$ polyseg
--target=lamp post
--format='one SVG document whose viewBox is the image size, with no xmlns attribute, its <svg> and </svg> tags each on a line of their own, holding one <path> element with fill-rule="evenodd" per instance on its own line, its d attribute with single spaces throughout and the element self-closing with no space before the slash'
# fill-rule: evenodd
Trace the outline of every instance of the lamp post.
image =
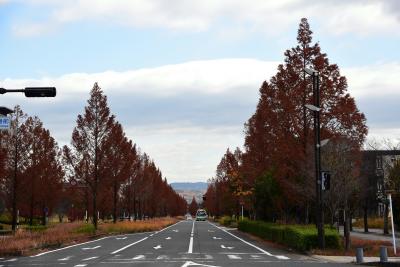
<svg viewBox="0 0 400 267">
<path fill-rule="evenodd" d="M 319 80 L 319 75 L 318 71 L 308 68 L 303 69 L 308 75 L 312 76 L 313 91 L 314 105 L 304 105 L 313 112 L 314 120 L 314 128 L 315 136 L 314 134 L 315 142 L 315 165 L 316 187 L 316 205 L 318 237 L 318 243 L 320 248 L 323 249 L 325 248 L 324 223 L 324 217 L 322 203 L 322 198 L 321 175 L 321 156 L 320 149 L 321 151 L 320 128 L 320 110 L 321 112 L 320 103 Z"/>
</svg>

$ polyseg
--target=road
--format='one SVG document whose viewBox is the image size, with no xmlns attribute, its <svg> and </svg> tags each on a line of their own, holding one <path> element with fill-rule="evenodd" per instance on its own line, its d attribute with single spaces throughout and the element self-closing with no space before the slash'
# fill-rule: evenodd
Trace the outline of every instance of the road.
<svg viewBox="0 0 400 267">
<path fill-rule="evenodd" d="M 110 236 L 87 242 L 51 251 L 28 257 L 0 258 L 0 267 L 11 266 L 72 266 L 76 267 L 95 266 L 160 266 L 164 267 L 173 266 L 181 267 L 196 266 L 227 266 L 231 267 L 258 266 L 341 266 L 344 264 L 335 264 L 320 261 L 304 255 L 296 254 L 263 245 L 247 239 L 238 230 L 228 230 L 209 222 L 182 221 L 156 232 Z"/>
</svg>

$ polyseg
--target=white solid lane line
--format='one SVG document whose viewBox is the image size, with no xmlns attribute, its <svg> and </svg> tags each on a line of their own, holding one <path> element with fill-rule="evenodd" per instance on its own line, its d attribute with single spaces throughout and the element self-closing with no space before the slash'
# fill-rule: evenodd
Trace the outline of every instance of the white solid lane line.
<svg viewBox="0 0 400 267">
<path fill-rule="evenodd" d="M 115 251 L 111 252 L 111 254 L 115 254 L 132 246 L 145 240 L 149 238 L 147 237 L 144 238 L 138 241 L 132 243 L 119 249 Z"/>
<path fill-rule="evenodd" d="M 79 246 L 90 243 L 96 242 L 104 239 L 109 238 L 109 235 L 108 237 L 104 237 L 99 239 L 94 240 L 82 243 L 69 246 L 54 250 L 41 253 L 36 255 L 30 256 L 31 257 L 36 257 L 44 255 L 50 253 L 56 252 L 62 250 L 63 250 L 74 247 Z"/>
<path fill-rule="evenodd" d="M 189 245 L 188 252 L 189 254 L 193 253 L 193 243 L 194 229 L 195 221 L 193 221 L 191 233 Z"/>
<path fill-rule="evenodd" d="M 209 222 L 209 224 L 210 224 L 219 229 L 241 241 L 246 244 L 254 248 L 255 248 L 260 251 L 269 256 L 276 257 L 278 257 L 268 252 L 261 248 L 257 247 L 257 246 L 250 243 L 246 241 L 241 238 L 238 237 L 222 228 L 215 225 Z M 285 258 L 282 257 L 278 259 L 291 259 L 285 256 L 284 256 Z"/>
</svg>

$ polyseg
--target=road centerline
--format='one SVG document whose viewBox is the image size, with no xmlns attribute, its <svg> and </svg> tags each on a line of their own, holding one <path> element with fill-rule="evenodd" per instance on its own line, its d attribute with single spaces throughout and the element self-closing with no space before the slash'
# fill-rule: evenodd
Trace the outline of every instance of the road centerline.
<svg viewBox="0 0 400 267">
<path fill-rule="evenodd" d="M 193 245 L 194 229 L 195 221 L 193 221 L 192 228 L 191 232 L 189 245 L 188 249 L 188 253 L 191 254 L 193 253 Z"/>
</svg>

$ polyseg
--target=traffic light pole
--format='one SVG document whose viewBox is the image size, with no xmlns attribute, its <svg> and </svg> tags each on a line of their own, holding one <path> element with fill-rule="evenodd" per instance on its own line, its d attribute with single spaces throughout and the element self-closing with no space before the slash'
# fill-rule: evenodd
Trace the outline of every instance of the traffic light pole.
<svg viewBox="0 0 400 267">
<path fill-rule="evenodd" d="M 317 213 L 318 242 L 319 246 L 322 250 L 325 248 L 324 227 L 324 218 L 322 198 L 321 170 L 321 155 L 320 150 L 321 152 L 320 131 L 320 111 L 314 111 L 315 147 L 315 157 L 316 191 L 316 196 L 317 204 L 316 202 Z M 314 107 L 320 108 L 320 102 L 319 81 L 319 77 L 318 73 L 314 72 L 312 76 L 313 82 Z"/>
</svg>

